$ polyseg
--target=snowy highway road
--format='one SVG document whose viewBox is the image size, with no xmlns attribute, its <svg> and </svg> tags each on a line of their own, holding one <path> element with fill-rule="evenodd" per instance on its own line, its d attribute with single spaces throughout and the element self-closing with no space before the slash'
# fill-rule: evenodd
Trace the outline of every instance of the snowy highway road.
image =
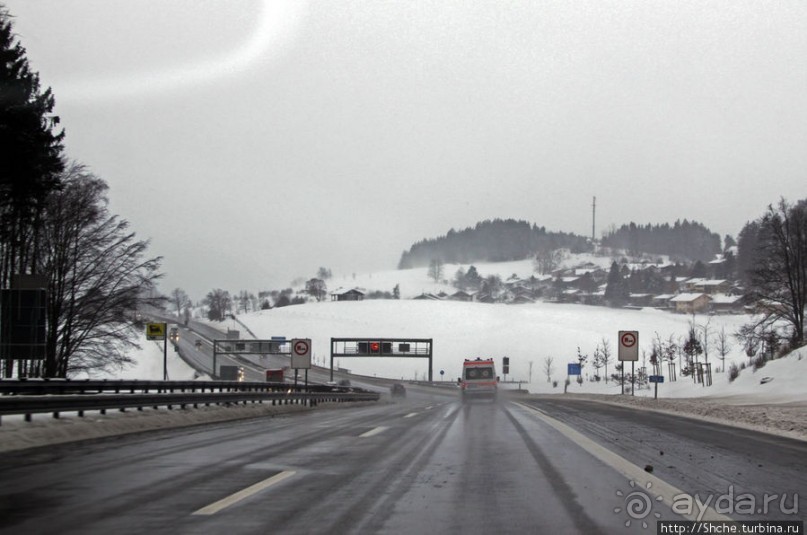
<svg viewBox="0 0 807 535">
<path fill-rule="evenodd" d="M 807 493 L 807 443 L 665 415 L 584 401 L 530 397 L 461 403 L 456 397 L 410 386 L 407 400 L 345 409 L 323 409 L 281 417 L 245 420 L 45 447 L 8 453 L 0 461 L 4 484 L 0 490 L 0 533 L 325 533 L 655 533 L 656 519 L 683 519 L 670 510 L 674 502 L 680 510 L 695 493 L 732 514 L 721 514 L 712 507 L 703 511 L 703 518 L 804 520 L 796 496 Z M 762 513 L 746 514 L 750 495 L 761 510 L 764 498 L 776 494 Z M 692 499 L 692 519 L 702 513 Z"/>
</svg>

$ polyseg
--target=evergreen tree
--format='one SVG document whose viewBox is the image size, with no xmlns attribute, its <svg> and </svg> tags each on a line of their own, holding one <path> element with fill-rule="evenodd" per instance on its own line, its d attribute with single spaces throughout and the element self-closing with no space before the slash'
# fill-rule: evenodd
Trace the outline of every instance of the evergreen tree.
<svg viewBox="0 0 807 535">
<path fill-rule="evenodd" d="M 613 262 L 610 268 L 605 293 L 605 299 L 607 304 L 612 307 L 620 307 L 627 303 L 629 296 L 629 288 L 626 280 L 625 280 L 617 263 Z"/>
<path fill-rule="evenodd" d="M 676 222 L 672 227 L 668 224 L 658 225 L 638 225 L 632 222 L 617 229 L 612 230 L 605 235 L 602 240 L 602 245 L 610 248 L 624 250 L 637 257 L 642 253 L 657 254 L 666 254 L 691 260 L 709 261 L 722 250 L 720 236 L 710 231 L 702 224 L 685 220 Z"/>
<path fill-rule="evenodd" d="M 724 239 L 724 245 L 723 250 L 726 251 L 733 247 L 734 247 L 738 244 L 737 243 L 731 235 L 727 234 Z"/>
<path fill-rule="evenodd" d="M 707 275 L 707 271 L 706 266 L 700 260 L 695 262 L 690 272 L 690 276 L 694 278 L 705 278 Z"/>
<path fill-rule="evenodd" d="M 685 375 L 688 373 L 693 373 L 694 367 L 698 362 L 698 358 L 703 352 L 703 347 L 696 332 L 694 324 L 690 326 L 688 338 L 684 344 L 683 348 L 682 348 L 687 360 L 687 367 L 681 372 Z"/>
<path fill-rule="evenodd" d="M 480 222 L 473 226 L 460 231 L 452 229 L 444 236 L 434 239 L 425 239 L 413 245 L 409 251 L 404 251 L 399 262 L 399 269 L 427 266 L 432 260 L 437 259 L 444 263 L 455 263 L 462 264 L 477 261 L 497 262 L 526 259 L 530 257 L 547 244 L 551 244 L 551 249 L 568 249 L 574 252 L 584 252 L 590 250 L 591 246 L 585 237 L 560 232 L 550 233 L 545 228 L 532 225 L 525 221 L 495 219 Z"/>
<path fill-rule="evenodd" d="M 482 279 L 477 270 L 475 266 L 471 265 L 468 270 L 465 276 L 465 284 L 467 289 L 476 290 L 480 290 L 482 283 Z"/>
<path fill-rule="evenodd" d="M 0 287 L 7 287 L 13 274 L 34 273 L 37 262 L 37 245 L 41 237 L 43 211 L 48 194 L 59 187 L 59 175 L 64 168 L 62 157 L 64 133 L 54 131 L 60 119 L 52 114 L 54 99 L 50 89 L 41 90 L 38 74 L 30 69 L 24 47 L 16 41 L 10 16 L 0 5 Z"/>
</svg>

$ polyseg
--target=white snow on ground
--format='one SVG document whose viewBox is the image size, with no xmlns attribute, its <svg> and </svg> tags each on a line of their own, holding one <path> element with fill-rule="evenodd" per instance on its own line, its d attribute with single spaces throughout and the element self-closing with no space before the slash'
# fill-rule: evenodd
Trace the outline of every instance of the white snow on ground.
<svg viewBox="0 0 807 535">
<path fill-rule="evenodd" d="M 576 362 L 577 347 L 590 358 L 596 346 L 607 338 L 614 356 L 608 372 L 615 372 L 618 330 L 639 330 L 640 348 L 648 353 L 654 336 L 684 338 L 693 320 L 699 326 L 707 325 L 713 337 L 723 328 L 731 335 L 750 318 L 746 316 L 689 316 L 651 309 L 629 310 L 566 304 L 539 303 L 515 305 L 410 300 L 413 295 L 452 288 L 429 281 L 425 268 L 385 272 L 328 281 L 329 288 L 359 286 L 372 290 L 390 290 L 399 283 L 403 299 L 310 303 L 239 315 L 238 319 L 263 340 L 275 336 L 312 339 L 315 364 L 328 365 L 331 337 L 433 338 L 434 380 L 456 381 L 464 358 L 495 357 L 501 374 L 501 357 L 510 357 L 510 375 L 501 378 L 521 383 L 502 385 L 506 388 L 519 386 L 533 394 L 563 395 L 567 363 Z M 581 386 L 574 381 L 568 386 L 568 395 L 585 395 L 646 408 L 676 412 L 807 439 L 807 349 L 803 348 L 786 357 L 771 361 L 756 372 L 748 366 L 733 383 L 726 373 L 713 373 L 714 385 L 707 387 L 680 376 L 659 386 L 659 400 L 653 400 L 654 389 L 635 389 L 635 397 L 619 395 L 619 386 L 613 382 L 585 380 Z M 427 359 L 385 358 L 338 358 L 335 364 L 358 374 L 407 380 L 427 378 Z M 143 349 L 133 355 L 137 364 L 116 376 L 129 379 L 162 379 L 162 347 L 145 341 Z M 477 264 L 480 274 L 529 276 L 533 271 L 529 261 L 493 265 Z M 169 350 L 169 375 L 170 379 L 193 379 L 193 370 L 179 360 L 178 355 Z M 738 342 L 732 338 L 725 366 L 749 362 Z M 245 330 L 233 320 L 213 324 L 223 329 Z M 551 379 L 559 384 L 546 381 L 545 358 L 554 358 Z M 716 349 L 711 347 L 709 360 L 715 368 L 720 366 Z M 450 279 L 458 266 L 446 266 L 446 277 Z M 584 368 L 585 378 L 594 374 L 589 363 Z M 45 416 L 38 416 L 35 421 L 53 422 Z M 0 434 L 9 427 L 5 417 Z"/>
<path fill-rule="evenodd" d="M 619 330 L 637 330 L 640 334 L 640 347 L 648 352 L 657 333 L 666 340 L 670 335 L 685 336 L 693 317 L 655 310 L 630 310 L 567 304 L 540 303 L 521 305 L 490 304 L 416 300 L 366 300 L 359 302 L 325 302 L 279 308 L 237 316 L 259 337 L 311 338 L 315 360 L 320 364 L 328 361 L 331 337 L 402 338 L 432 338 L 433 342 L 435 379 L 440 379 L 439 370 L 445 370 L 444 380 L 456 380 L 465 358 L 494 357 L 501 365 L 501 357 L 510 357 L 510 379 L 524 381 L 532 392 L 543 393 L 555 390 L 546 380 L 544 365 L 546 357 L 554 358 L 552 378 L 562 383 L 566 376 L 566 364 L 577 361 L 577 349 L 590 356 L 603 339 L 607 340 L 614 355 L 609 371 L 613 373 L 616 362 L 617 334 Z M 408 379 L 424 378 L 428 368 L 426 359 L 386 358 L 337 358 L 339 366 L 359 374 Z M 727 332 L 734 332 L 748 318 L 741 316 L 696 316 L 695 323 L 709 322 L 709 330 L 714 333 L 724 326 Z M 693 387 L 690 380 L 681 380 L 671 388 L 664 388 L 665 395 L 685 396 L 702 395 L 703 387 Z M 595 393 L 614 393 L 615 385 L 585 381 L 581 391 Z M 727 362 L 748 360 L 735 342 Z M 593 374 L 593 368 L 587 364 L 583 374 Z M 237 324 L 229 320 L 223 323 L 237 329 Z M 714 352 L 710 361 L 718 363 Z M 715 374 L 717 383 L 723 374 Z M 530 363 L 532 363 L 532 378 L 530 382 Z"/>
<path fill-rule="evenodd" d="M 534 270 L 534 265 L 531 259 L 499 263 L 477 262 L 470 264 L 443 264 L 443 276 L 440 283 L 435 283 L 428 275 L 428 269 L 424 267 L 401 270 L 390 270 L 377 272 L 340 275 L 326 281 L 330 292 L 338 288 L 362 288 L 372 291 L 391 291 L 398 284 L 402 298 L 407 299 L 425 293 L 437 293 L 441 291 L 452 294 L 458 290 L 450 284 L 459 269 L 466 271 L 472 265 L 476 268 L 480 276 L 498 275 L 504 281 L 514 275 L 525 280 L 537 274 Z M 569 256 L 560 267 L 572 267 L 586 263 L 592 263 L 608 270 L 612 261 L 610 257 L 587 254 L 576 254 Z"/>
<path fill-rule="evenodd" d="M 185 363 L 173 349 L 169 342 L 167 349 L 164 353 L 163 342 L 147 341 L 142 341 L 140 349 L 132 352 L 134 363 L 116 372 L 108 372 L 93 374 L 92 379 L 114 379 L 133 380 L 137 379 L 162 380 L 164 373 L 164 366 L 167 362 L 168 380 L 193 380 L 197 378 L 194 369 Z"/>
</svg>

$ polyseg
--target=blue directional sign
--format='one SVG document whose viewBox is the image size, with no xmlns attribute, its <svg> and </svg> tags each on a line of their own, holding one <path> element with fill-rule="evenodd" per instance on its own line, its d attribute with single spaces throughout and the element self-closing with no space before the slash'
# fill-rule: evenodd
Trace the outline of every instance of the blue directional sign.
<svg viewBox="0 0 807 535">
<path fill-rule="evenodd" d="M 567 375 L 581 375 L 581 365 L 578 363 L 570 363 L 569 362 L 568 367 Z"/>
<path fill-rule="evenodd" d="M 653 375 L 649 376 L 649 382 L 652 383 L 663 383 L 664 381 L 664 376 L 658 375 Z"/>
</svg>

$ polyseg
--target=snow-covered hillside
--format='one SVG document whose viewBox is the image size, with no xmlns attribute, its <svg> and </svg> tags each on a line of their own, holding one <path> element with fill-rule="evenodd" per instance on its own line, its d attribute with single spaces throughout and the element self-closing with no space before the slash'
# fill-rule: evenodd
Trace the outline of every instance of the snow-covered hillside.
<svg viewBox="0 0 807 535">
<path fill-rule="evenodd" d="M 330 337 L 432 338 L 434 342 L 434 376 L 438 380 L 443 369 L 445 380 L 456 380 L 464 358 L 493 357 L 501 364 L 501 357 L 509 356 L 511 372 L 507 379 L 528 382 L 531 392 L 562 392 L 568 363 L 576 362 L 577 349 L 590 356 L 598 344 L 606 338 L 615 354 L 618 330 L 637 330 L 640 334 L 640 348 L 648 352 L 657 333 L 663 338 L 686 336 L 693 317 L 655 310 L 618 310 L 580 305 L 541 303 L 518 305 L 464 303 L 445 301 L 378 300 L 358 302 L 327 302 L 269 310 L 240 316 L 240 320 L 261 338 L 275 336 L 312 338 L 315 361 L 323 365 L 328 360 Z M 755 373 L 749 367 L 731 384 L 726 373 L 715 373 L 712 387 L 694 384 L 691 378 L 679 377 L 678 381 L 661 385 L 659 395 L 666 397 L 757 395 L 761 401 L 781 401 L 807 398 L 802 387 L 807 365 L 800 352 L 772 362 Z M 338 365 L 360 374 L 409 379 L 423 378 L 427 372 L 426 359 L 380 358 L 339 358 Z M 706 325 L 713 334 L 723 328 L 731 334 L 748 318 L 744 316 L 694 316 L 695 324 Z M 569 392 L 618 393 L 617 385 L 586 380 L 582 386 L 572 382 Z M 735 341 L 725 363 L 741 364 L 749 360 Z M 548 381 L 544 369 L 547 356 L 553 358 L 552 379 L 560 382 L 556 388 Z M 719 365 L 717 352 L 712 347 L 710 360 L 715 368 Z M 593 368 L 587 364 L 583 376 L 593 375 Z M 761 377 L 773 377 L 772 381 L 760 385 Z M 653 395 L 647 389 L 636 394 Z"/>
<path fill-rule="evenodd" d="M 434 283 L 428 276 L 426 267 L 335 277 L 327 282 L 329 287 L 360 287 L 370 291 L 391 291 L 398 284 L 403 299 L 310 303 L 238 315 L 238 319 L 260 338 L 275 336 L 312 338 L 315 363 L 328 366 L 331 337 L 432 338 L 434 346 L 434 376 L 436 380 L 455 381 L 465 358 L 494 357 L 501 366 L 501 357 L 510 357 L 510 380 L 522 381 L 522 387 L 536 393 L 562 393 L 568 363 L 576 362 L 578 349 L 589 357 L 582 386 L 573 381 L 568 392 L 581 393 L 619 393 L 619 387 L 612 382 L 587 380 L 594 374 L 591 356 L 597 346 L 607 339 L 614 356 L 608 373 L 615 371 L 618 330 L 635 330 L 640 332 L 640 349 L 648 356 L 654 339 L 684 338 L 693 322 L 701 329 L 705 325 L 713 338 L 722 330 L 731 336 L 750 318 L 740 315 L 684 315 L 653 309 L 632 310 L 545 302 L 516 305 L 411 300 L 416 295 L 454 290 L 448 285 Z M 659 387 L 659 397 L 729 397 L 738 402 L 772 402 L 807 401 L 805 350 L 771 362 L 755 373 L 750 366 L 731 384 L 727 374 L 715 371 L 722 366 L 716 348 L 711 346 L 708 359 L 712 363 L 714 384 L 708 388 L 679 375 L 677 382 L 667 381 Z M 381 358 L 339 358 L 336 365 L 359 374 L 408 380 L 426 378 L 428 370 L 427 359 Z M 513 274 L 525 278 L 534 273 L 531 261 L 475 265 L 482 276 L 495 274 L 505 279 Z M 740 343 L 732 337 L 725 365 L 749 363 Z M 566 266 L 589 262 L 607 267 L 611 258 L 586 255 L 567 259 Z M 443 278 L 451 279 L 456 270 L 469 266 L 445 265 Z M 547 381 L 546 360 L 549 356 L 553 359 L 551 381 Z M 244 331 L 236 322 L 229 320 L 218 326 Z M 635 390 L 637 395 L 653 396 L 652 389 Z M 639 360 L 635 369 L 647 364 Z"/>
<path fill-rule="evenodd" d="M 425 293 L 437 294 L 441 291 L 451 294 L 457 291 L 450 283 L 459 269 L 467 270 L 473 264 L 481 277 L 497 275 L 504 280 L 515 274 L 518 278 L 527 279 L 536 273 L 532 260 L 517 261 L 497 263 L 447 264 L 443 265 L 443 282 L 436 283 L 428 276 L 428 268 L 423 267 L 404 270 L 391 270 L 369 273 L 360 273 L 344 275 L 337 275 L 327 281 L 329 292 L 339 288 L 361 288 L 371 291 L 384 291 L 391 292 L 395 286 L 399 285 L 402 299 L 412 298 Z M 607 270 L 612 262 L 610 257 L 587 254 L 571 255 L 562 263 L 562 267 L 571 267 L 587 263 L 592 263 Z M 296 290 L 303 290 L 299 286 Z"/>
</svg>

